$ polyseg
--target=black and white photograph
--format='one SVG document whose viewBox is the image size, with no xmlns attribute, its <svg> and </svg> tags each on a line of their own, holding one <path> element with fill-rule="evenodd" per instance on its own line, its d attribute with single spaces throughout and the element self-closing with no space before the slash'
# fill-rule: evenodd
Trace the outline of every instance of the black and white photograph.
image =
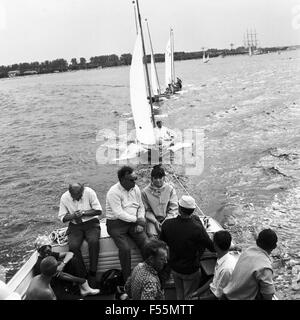
<svg viewBox="0 0 300 320">
<path fill-rule="evenodd" d="M 149 319 L 153 316 L 196 316 L 203 301 L 214 300 L 216 305 L 225 305 L 220 300 L 274 300 L 300 300 L 300 21 L 300 0 L 4 0 L 0 1 L 0 300 L 105 300 L 99 316 Z M 132 303 L 137 300 L 152 300 L 147 303 Z"/>
</svg>

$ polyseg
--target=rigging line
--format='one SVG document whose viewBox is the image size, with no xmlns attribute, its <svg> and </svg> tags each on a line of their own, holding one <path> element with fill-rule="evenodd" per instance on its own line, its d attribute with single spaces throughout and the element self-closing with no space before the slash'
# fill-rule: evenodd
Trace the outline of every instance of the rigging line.
<svg viewBox="0 0 300 320">
<path fill-rule="evenodd" d="M 176 176 L 173 172 L 173 174 L 170 173 L 170 175 L 176 179 L 176 180 L 187 194 L 190 196 L 190 193 L 188 191 Z M 196 206 L 197 208 L 204 217 L 206 217 L 206 216 L 196 202 Z"/>
</svg>

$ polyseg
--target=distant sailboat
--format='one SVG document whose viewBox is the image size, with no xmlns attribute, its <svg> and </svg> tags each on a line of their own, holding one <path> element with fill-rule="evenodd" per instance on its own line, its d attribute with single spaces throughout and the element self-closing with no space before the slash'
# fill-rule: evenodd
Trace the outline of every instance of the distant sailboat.
<svg viewBox="0 0 300 320">
<path fill-rule="evenodd" d="M 252 49 L 250 45 L 249 48 L 249 56 L 252 56 Z"/>
<path fill-rule="evenodd" d="M 177 78 L 177 83 L 175 80 L 175 76 L 174 55 L 174 36 L 173 31 L 174 30 L 170 29 L 170 35 L 169 39 L 167 43 L 165 54 L 165 77 L 166 93 L 174 93 L 177 91 L 181 90 L 182 86 L 182 82 L 181 79 Z"/>
<path fill-rule="evenodd" d="M 205 56 L 205 51 L 203 51 L 203 63 L 207 63 L 209 60 L 209 53 L 206 58 Z"/>
<path fill-rule="evenodd" d="M 146 18 L 146 20 L 148 33 L 151 50 L 151 64 L 150 66 L 151 82 L 152 96 L 154 101 L 158 101 L 160 96 L 161 96 L 161 90 L 158 77 L 154 54 L 151 38 L 150 33 L 149 26 L 147 20 Z"/>
</svg>

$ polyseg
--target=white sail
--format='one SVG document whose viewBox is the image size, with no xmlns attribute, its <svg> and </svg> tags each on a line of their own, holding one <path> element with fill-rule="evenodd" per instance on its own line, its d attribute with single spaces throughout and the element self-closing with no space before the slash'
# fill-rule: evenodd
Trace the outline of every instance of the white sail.
<svg viewBox="0 0 300 320">
<path fill-rule="evenodd" d="M 160 88 L 158 83 L 156 71 L 154 57 L 152 53 L 151 54 L 151 79 L 152 89 L 152 93 L 155 97 L 155 95 L 160 95 Z"/>
<path fill-rule="evenodd" d="M 249 56 L 252 56 L 252 50 L 250 45 L 249 48 Z"/>
<path fill-rule="evenodd" d="M 165 82 L 167 88 L 168 86 L 168 85 L 172 83 L 172 55 L 171 42 L 169 38 L 166 48 L 165 55 Z"/>
<path fill-rule="evenodd" d="M 138 141 L 143 144 L 151 145 L 155 144 L 155 139 L 153 126 L 152 121 L 152 117 L 151 108 L 148 102 L 144 71 L 142 41 L 140 32 L 139 31 L 136 41 L 132 58 L 131 66 L 130 71 L 130 93 L 131 105 L 136 131 L 136 136 Z"/>
</svg>

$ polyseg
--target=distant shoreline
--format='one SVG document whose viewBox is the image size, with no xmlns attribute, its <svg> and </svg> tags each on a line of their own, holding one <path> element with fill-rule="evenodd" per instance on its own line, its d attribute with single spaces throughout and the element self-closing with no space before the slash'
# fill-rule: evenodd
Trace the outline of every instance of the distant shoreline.
<svg viewBox="0 0 300 320">
<path fill-rule="evenodd" d="M 83 56 L 77 62 L 77 58 L 72 58 L 69 64 L 66 59 L 56 59 L 52 61 L 37 62 L 13 64 L 6 66 L 0 66 L 0 78 L 9 78 L 39 74 L 57 73 L 71 71 L 102 68 L 106 68 L 119 66 L 130 65 L 132 57 L 131 53 L 123 54 L 120 57 L 115 54 L 91 57 L 89 63 Z M 234 55 L 243 55 L 248 54 L 248 48 L 242 47 L 234 49 L 209 49 L 205 51 L 207 56 L 208 54 L 212 58 L 220 56 L 222 57 Z M 203 55 L 203 51 L 198 51 L 194 52 L 174 52 L 174 60 L 177 61 L 183 60 L 202 59 Z M 258 48 L 255 50 L 257 54 L 264 54 L 281 51 L 290 50 L 295 50 L 300 48 L 299 44 L 294 46 L 286 46 L 274 47 Z M 157 63 L 165 61 L 164 54 L 159 53 L 154 55 Z M 150 55 L 147 55 L 147 62 L 150 62 Z"/>
</svg>

